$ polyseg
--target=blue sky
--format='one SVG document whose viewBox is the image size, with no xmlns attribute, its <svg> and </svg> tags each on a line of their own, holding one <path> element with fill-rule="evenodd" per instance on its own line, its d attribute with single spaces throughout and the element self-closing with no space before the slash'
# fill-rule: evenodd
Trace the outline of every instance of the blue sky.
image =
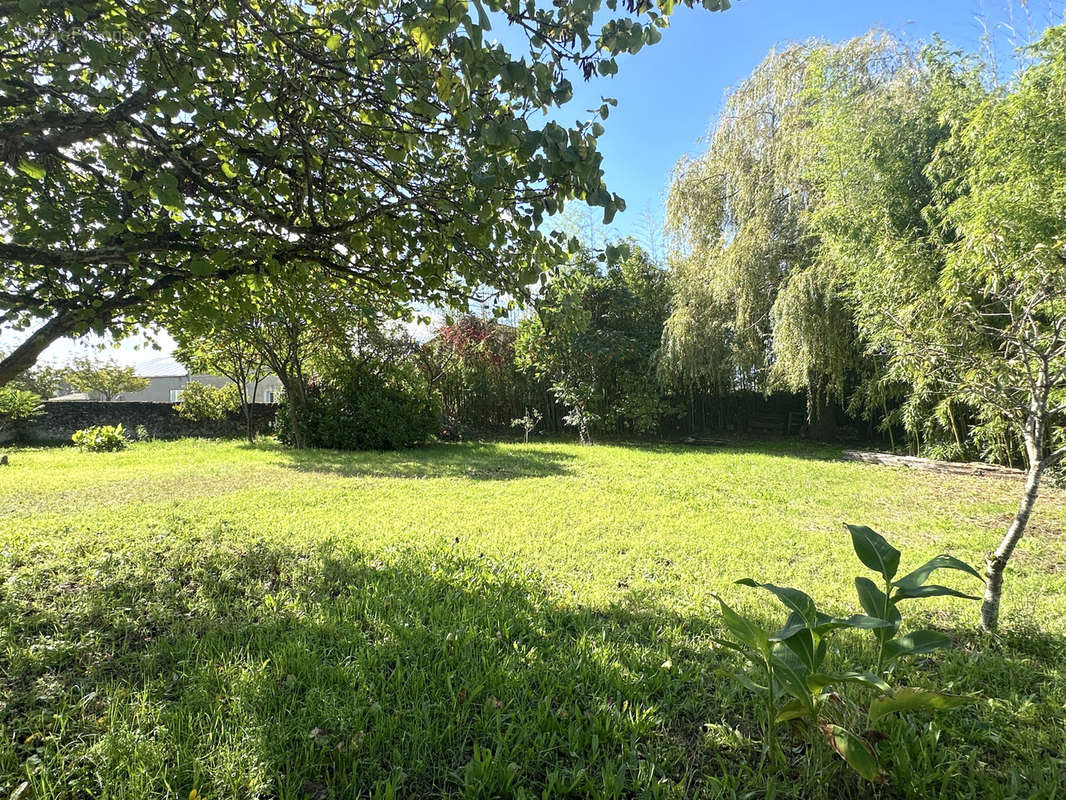
<svg viewBox="0 0 1066 800">
<path fill-rule="evenodd" d="M 935 32 L 960 49 L 978 50 L 986 28 L 993 33 L 1000 61 L 1009 61 L 1013 27 L 1024 40 L 1028 25 L 1020 0 L 879 0 L 734 0 L 734 7 L 722 14 L 679 6 L 660 43 L 632 56 L 622 56 L 618 75 L 584 82 L 574 75 L 575 100 L 556 116 L 562 123 L 589 118 L 586 109 L 599 108 L 601 95 L 618 99 L 600 141 L 608 187 L 626 199 L 628 210 L 618 216 L 610 231 L 619 235 L 639 234 L 643 228 L 641 216 L 646 210 L 660 219 L 665 191 L 673 165 L 685 154 L 698 154 L 728 89 L 749 74 L 774 44 L 818 38 L 834 41 L 857 36 L 876 26 L 910 40 L 928 40 Z M 1053 15 L 1061 23 L 1066 0 L 1029 0 L 1031 27 L 1038 31 L 1047 26 Z M 134 339 L 109 352 L 122 363 L 138 363 L 160 355 Z M 58 342 L 45 352 L 44 360 L 61 361 L 100 342 L 94 338 L 77 342 Z M 0 347 L 10 348 L 21 336 L 0 333 Z M 169 336 L 160 339 L 164 350 L 170 350 Z M 512 37 L 499 30 L 500 39 L 509 43 Z"/>
</svg>

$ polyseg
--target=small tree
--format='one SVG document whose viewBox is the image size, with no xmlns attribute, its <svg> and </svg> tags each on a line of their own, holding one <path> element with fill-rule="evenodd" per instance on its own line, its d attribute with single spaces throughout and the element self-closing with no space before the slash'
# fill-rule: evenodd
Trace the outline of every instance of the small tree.
<svg viewBox="0 0 1066 800">
<path fill-rule="evenodd" d="M 179 360 L 193 371 L 220 375 L 230 379 L 236 386 L 236 396 L 245 424 L 245 431 L 248 442 L 254 443 L 255 433 L 253 409 L 256 402 L 259 384 L 270 373 L 270 369 L 251 343 L 228 330 L 220 327 L 209 334 L 196 336 L 179 329 L 174 332 L 179 344 L 176 355 Z"/>
<path fill-rule="evenodd" d="M 78 391 L 102 395 L 106 401 L 110 401 L 120 394 L 141 391 L 150 385 L 149 379 L 137 376 L 133 367 L 122 367 L 112 360 L 97 361 L 89 357 L 81 357 L 73 360 L 68 368 L 63 371 L 63 379 Z"/>
<path fill-rule="evenodd" d="M 931 367 L 940 359 L 964 396 L 983 409 L 1000 414 L 1015 426 L 1023 442 L 1028 465 L 1026 485 L 1019 509 L 997 548 L 987 556 L 986 591 L 981 613 L 982 628 L 996 629 L 1005 568 L 1029 521 L 1045 471 L 1066 458 L 1066 430 L 1052 431 L 1066 413 L 1066 216 L 1066 113 L 1061 99 L 1066 95 L 1066 28 L 1052 28 L 1032 51 L 1038 58 L 1006 97 L 993 96 L 981 104 L 946 146 L 947 166 L 930 168 L 945 188 L 945 237 L 949 242 L 946 270 L 941 278 L 948 313 L 934 331 Z M 962 170 L 952 164 L 952 159 L 966 160 Z"/>
<path fill-rule="evenodd" d="M 512 427 L 519 427 L 523 429 L 524 437 L 524 443 L 528 444 L 531 432 L 535 429 L 542 419 L 542 414 L 537 408 L 527 409 L 523 417 L 512 420 Z"/>
<path fill-rule="evenodd" d="M 1029 522 L 1045 472 L 1066 457 L 1066 278 L 1066 115 L 1061 99 L 1066 93 L 1066 29 L 1051 29 L 1033 52 L 1037 57 L 1011 89 L 988 93 L 969 66 L 935 50 L 928 58 L 927 81 L 903 83 L 896 98 L 839 99 L 840 121 L 821 135 L 826 148 L 836 148 L 825 182 L 828 199 L 822 226 L 827 258 L 842 257 L 859 328 L 871 354 L 886 354 L 891 377 L 907 383 L 911 398 L 903 409 L 928 414 L 912 401 L 943 399 L 944 415 L 952 417 L 952 401 L 969 407 L 984 427 L 1003 425 L 1023 441 L 1028 473 L 1018 510 L 996 549 L 988 554 L 981 624 L 986 631 L 997 628 L 1005 569 Z"/>
</svg>

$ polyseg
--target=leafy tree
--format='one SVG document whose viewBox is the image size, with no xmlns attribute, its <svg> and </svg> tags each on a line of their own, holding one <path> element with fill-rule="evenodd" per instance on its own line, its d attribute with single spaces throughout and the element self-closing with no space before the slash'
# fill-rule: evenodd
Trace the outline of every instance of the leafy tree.
<svg viewBox="0 0 1066 800">
<path fill-rule="evenodd" d="M 218 285 L 212 291 L 214 310 L 211 315 L 203 315 L 179 303 L 168 314 L 168 326 L 188 351 L 195 342 L 227 342 L 230 349 L 252 354 L 277 375 L 285 390 L 288 420 L 292 428 L 289 439 L 296 448 L 304 448 L 307 390 L 314 375 L 337 354 L 351 354 L 355 333 L 371 316 L 361 304 L 363 298 L 352 293 L 346 285 L 321 273 L 311 273 L 306 286 L 298 287 L 279 280 L 240 278 Z"/>
<path fill-rule="evenodd" d="M 772 51 L 758 68 L 727 97 L 706 153 L 696 159 L 683 159 L 675 169 L 667 204 L 667 226 L 673 237 L 674 307 L 663 342 L 664 377 L 683 385 L 700 385 L 722 391 L 781 387 L 807 393 L 810 422 L 819 422 L 829 397 L 844 398 L 846 381 L 861 353 L 843 281 L 834 261 L 823 257 L 813 219 L 824 192 L 825 150 L 815 145 L 811 132 L 825 110 L 817 103 L 818 91 L 827 84 L 840 93 L 877 94 L 911 63 L 910 54 L 891 37 L 872 34 L 836 45 L 815 41 Z"/>
<path fill-rule="evenodd" d="M 440 325 L 433 339 L 420 348 L 418 356 L 420 367 L 433 388 L 441 397 L 446 424 L 475 426 L 483 430 L 486 426 L 505 427 L 534 395 L 535 386 L 515 364 L 516 328 L 487 317 L 467 314 Z"/>
<path fill-rule="evenodd" d="M 63 379 L 77 391 L 102 395 L 105 401 L 110 401 L 121 394 L 142 391 L 150 385 L 150 380 L 137 376 L 134 367 L 122 367 L 112 360 L 98 361 L 87 356 L 72 360 L 69 366 L 63 370 Z"/>
<path fill-rule="evenodd" d="M 983 86 L 978 66 L 935 48 L 927 53 L 921 83 L 900 83 L 892 95 L 856 104 L 853 98 L 836 98 L 844 123 L 825 129 L 822 142 L 834 142 L 836 163 L 819 223 L 824 241 L 848 275 L 858 323 L 869 350 L 885 354 L 893 375 L 912 384 L 911 399 L 940 398 L 935 409 L 953 420 L 955 406 L 971 409 L 984 426 L 1008 425 L 1024 444 L 1028 476 L 1019 509 L 999 546 L 988 556 L 982 626 L 989 631 L 997 626 L 1005 568 L 1027 525 L 1046 470 L 1066 457 L 1062 419 L 1066 409 L 1066 229 L 1061 212 L 1066 182 L 1066 118 L 1061 100 L 1066 94 L 1066 29 L 1051 29 L 1034 50 L 1036 57 L 1015 85 L 989 94 Z"/>
<path fill-rule="evenodd" d="M 535 304 L 536 315 L 521 322 L 516 347 L 516 356 L 520 366 L 551 382 L 557 398 L 570 410 L 570 423 L 577 427 L 582 441 L 590 441 L 591 424 L 600 420 L 609 431 L 647 433 L 657 430 L 662 416 L 668 409 L 658 385 L 654 362 L 669 309 L 669 289 L 666 276 L 640 248 L 630 243 L 621 251 L 625 258 L 603 268 L 587 251 L 560 269 L 548 282 Z"/>
<path fill-rule="evenodd" d="M 540 233 L 541 222 L 574 198 L 603 209 L 607 221 L 625 204 L 605 187 L 597 143 L 612 102 L 605 100 L 593 119 L 568 128 L 534 113 L 564 106 L 573 97 L 568 66 L 588 77 L 616 73 L 618 56 L 659 40 L 674 0 L 614 0 L 540 4 L 514 0 L 401 0 L 304 4 L 255 0 L 87 0 L 74 4 L 39 2 L 7 3 L 0 25 L 0 169 L 0 213 L 5 221 L 0 246 L 0 324 L 45 322 L 0 364 L 0 386 L 31 365 L 52 340 L 92 330 L 122 332 L 128 324 L 157 317 L 157 306 L 176 299 L 208 316 L 213 307 L 203 290 L 234 275 L 273 275 L 297 286 L 311 265 L 376 296 L 380 307 L 416 299 L 438 303 L 466 295 L 467 287 L 484 284 L 520 292 L 545 263 L 560 260 L 560 241 Z M 529 49 L 511 54 L 490 32 L 495 24 L 524 33 Z M 701 0 L 706 9 L 725 8 L 729 0 Z"/>
<path fill-rule="evenodd" d="M 212 329 L 209 334 L 190 337 L 185 329 L 177 328 L 174 332 L 177 337 L 178 345 L 175 356 L 192 371 L 223 376 L 230 379 L 237 389 L 236 399 L 245 422 L 246 437 L 250 443 L 255 441 L 255 432 L 253 410 L 260 382 L 271 373 L 263 359 L 248 340 L 234 335 L 221 326 Z"/>
</svg>

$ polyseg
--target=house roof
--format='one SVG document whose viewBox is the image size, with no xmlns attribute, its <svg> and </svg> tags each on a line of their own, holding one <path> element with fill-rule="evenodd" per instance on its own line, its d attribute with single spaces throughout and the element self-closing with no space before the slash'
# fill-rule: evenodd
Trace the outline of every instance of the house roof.
<svg viewBox="0 0 1066 800">
<path fill-rule="evenodd" d="M 135 368 L 137 376 L 145 378 L 184 377 L 189 375 L 188 369 L 172 357 L 168 356 L 162 356 L 144 362 Z"/>
</svg>

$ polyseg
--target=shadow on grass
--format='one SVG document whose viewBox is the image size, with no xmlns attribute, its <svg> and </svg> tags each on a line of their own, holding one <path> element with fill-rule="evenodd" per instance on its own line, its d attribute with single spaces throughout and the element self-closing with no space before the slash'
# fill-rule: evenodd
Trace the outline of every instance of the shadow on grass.
<svg viewBox="0 0 1066 800">
<path fill-rule="evenodd" d="M 193 788 L 204 798 L 472 797 L 622 797 L 764 796 L 772 789 L 780 797 L 867 797 L 869 787 L 841 768 L 822 786 L 760 772 L 755 703 L 719 672 L 738 667 L 732 654 L 710 646 L 711 623 L 643 603 L 594 609 L 564 606 L 539 577 L 519 567 L 452 550 L 396 552 L 385 563 L 331 544 L 311 553 L 260 543 L 239 547 L 213 540 L 148 543 L 77 565 L 68 557 L 3 562 L 0 602 L 0 797 L 28 779 L 31 797 L 185 797 Z M 1011 680 L 1012 698 L 1048 690 L 1051 703 L 1063 692 L 1061 641 L 1025 639 L 980 655 L 979 669 L 966 670 L 966 650 L 936 669 L 956 682 L 955 691 L 988 691 L 987 680 Z M 954 717 L 938 753 L 962 782 L 996 756 L 1004 770 L 1046 763 L 1053 732 L 1029 756 L 1011 749 L 1009 736 L 990 744 L 987 715 L 969 710 Z M 883 796 L 916 796 L 945 777 L 934 770 Z"/>
<path fill-rule="evenodd" d="M 475 480 L 506 480 L 530 477 L 544 477 L 569 474 L 568 463 L 574 456 L 562 451 L 540 447 L 508 447 L 495 443 L 449 443 L 388 452 L 280 449 L 286 467 L 303 472 L 322 472 L 351 477 L 432 478 L 460 477 Z"/>
</svg>

